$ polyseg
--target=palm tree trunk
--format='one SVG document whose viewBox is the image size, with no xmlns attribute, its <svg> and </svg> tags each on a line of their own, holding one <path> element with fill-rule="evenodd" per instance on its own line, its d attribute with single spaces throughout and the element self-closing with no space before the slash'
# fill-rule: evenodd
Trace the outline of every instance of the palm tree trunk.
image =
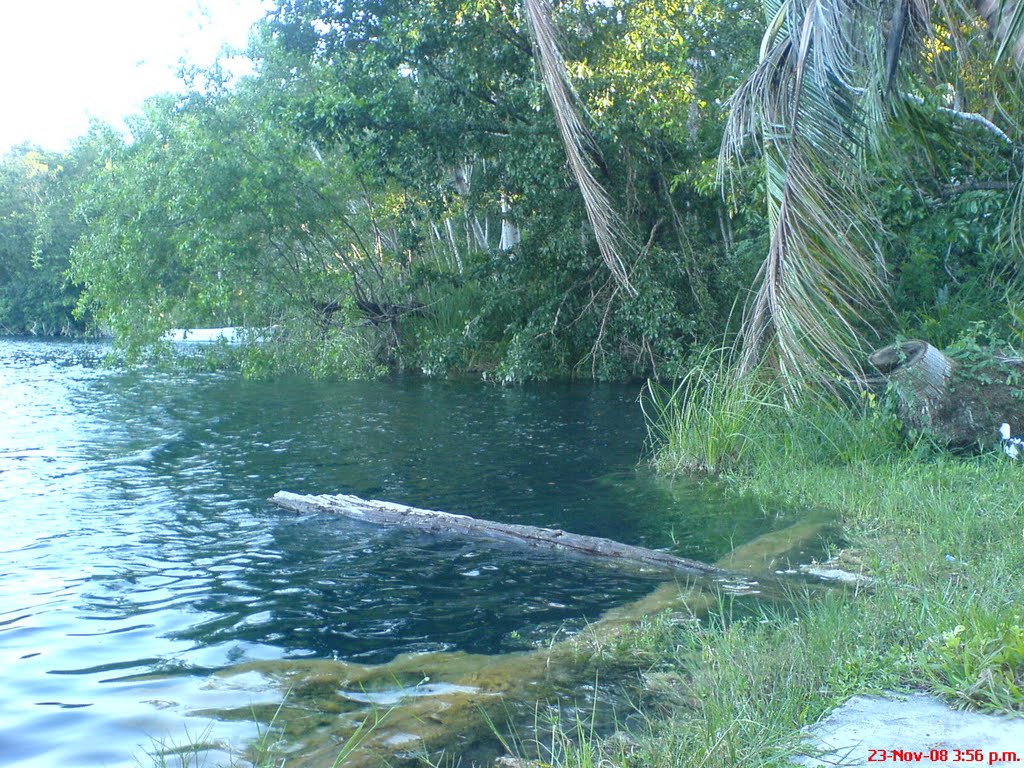
<svg viewBox="0 0 1024 768">
<path fill-rule="evenodd" d="M 1010 54 L 1018 66 L 1024 66 L 1024 6 L 1020 0 L 974 0 L 975 9 L 985 19 L 998 46 L 999 57 Z"/>
</svg>

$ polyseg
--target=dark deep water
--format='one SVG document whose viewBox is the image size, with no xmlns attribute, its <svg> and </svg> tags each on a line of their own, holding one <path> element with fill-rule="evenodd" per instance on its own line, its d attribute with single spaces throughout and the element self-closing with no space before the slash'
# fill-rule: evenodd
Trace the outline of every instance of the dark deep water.
<svg viewBox="0 0 1024 768">
<path fill-rule="evenodd" d="M 233 375 L 104 370 L 103 346 L 0 340 L 0 737 L 0 766 L 129 766 L 156 740 L 201 735 L 209 721 L 186 716 L 196 709 L 276 700 L 276 691 L 223 691 L 209 673 L 237 663 L 260 659 L 334 658 L 379 664 L 402 652 L 445 650 L 498 653 L 523 647 L 647 592 L 652 582 L 579 562 L 479 542 L 381 530 L 326 516 L 296 517 L 264 502 L 276 490 L 351 493 L 429 508 L 595 534 L 711 560 L 769 527 L 769 515 L 756 504 L 723 498 L 713 487 L 665 482 L 638 468 L 645 434 L 635 387 L 576 385 L 501 387 L 410 379 L 372 383 L 246 382 Z M 253 738 L 253 724 L 210 725 L 217 738 Z"/>
</svg>

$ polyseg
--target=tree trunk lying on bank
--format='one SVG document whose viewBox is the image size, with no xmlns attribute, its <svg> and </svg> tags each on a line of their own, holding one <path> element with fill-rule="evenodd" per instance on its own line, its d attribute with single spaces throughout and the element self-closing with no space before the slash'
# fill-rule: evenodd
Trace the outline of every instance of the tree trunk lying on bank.
<svg viewBox="0 0 1024 768">
<path fill-rule="evenodd" d="M 899 398 L 899 415 L 907 429 L 921 433 L 954 450 L 966 450 L 998 444 L 1000 423 L 1008 422 L 1015 434 L 1024 433 L 1024 359 L 994 350 L 975 349 L 955 357 L 947 355 L 924 341 L 910 341 L 878 350 L 870 355 L 869 362 L 893 384 Z"/>
<path fill-rule="evenodd" d="M 420 509 L 384 501 L 368 500 L 348 495 L 303 495 L 280 491 L 268 501 L 280 507 L 302 513 L 329 512 L 376 525 L 407 527 L 434 533 L 452 533 L 514 543 L 534 548 L 555 550 L 602 560 L 642 571 L 663 572 L 701 576 L 735 578 L 736 574 L 715 566 L 675 556 L 669 553 L 626 544 L 603 538 L 575 534 L 564 531 L 531 526 L 499 523 L 449 513 Z"/>
</svg>

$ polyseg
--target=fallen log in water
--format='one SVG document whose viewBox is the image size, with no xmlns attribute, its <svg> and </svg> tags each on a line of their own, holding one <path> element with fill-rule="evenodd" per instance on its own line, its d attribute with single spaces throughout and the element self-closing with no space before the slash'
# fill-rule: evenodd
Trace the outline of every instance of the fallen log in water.
<svg viewBox="0 0 1024 768">
<path fill-rule="evenodd" d="M 613 608 L 578 633 L 529 650 L 498 655 L 482 655 L 457 652 L 403 654 L 381 665 L 370 666 L 329 659 L 285 659 L 248 662 L 218 673 L 224 686 L 236 678 L 252 684 L 248 676 L 254 671 L 279 685 L 287 698 L 262 712 L 296 748 L 288 764 L 294 768 L 330 768 L 338 765 L 340 746 L 362 734 L 367 738 L 344 761 L 345 768 L 378 768 L 382 765 L 421 766 L 424 756 L 455 755 L 475 744 L 492 743 L 496 727 L 509 719 L 518 702 L 535 711 L 536 703 L 574 695 L 580 685 L 594 683 L 594 663 L 600 663 L 610 677 L 608 650 L 643 619 L 671 612 L 690 620 L 717 608 L 720 599 L 717 584 L 665 582 L 640 600 Z M 741 545 L 719 561 L 719 571 L 761 573 L 775 569 L 779 560 L 820 538 L 828 530 L 825 522 L 804 521 Z M 252 718 L 253 707 L 193 713 L 233 720 Z"/>
<path fill-rule="evenodd" d="M 560 530 L 523 525 L 499 523 L 466 516 L 405 506 L 390 502 L 364 499 L 349 495 L 302 495 L 281 490 L 268 501 L 280 507 L 302 513 L 329 512 L 376 525 L 414 528 L 432 533 L 452 533 L 513 543 L 534 548 L 554 550 L 597 559 L 639 570 L 716 577 L 735 577 L 735 573 L 712 565 L 676 556 L 666 552 L 630 545 L 604 538 L 575 534 Z"/>
</svg>

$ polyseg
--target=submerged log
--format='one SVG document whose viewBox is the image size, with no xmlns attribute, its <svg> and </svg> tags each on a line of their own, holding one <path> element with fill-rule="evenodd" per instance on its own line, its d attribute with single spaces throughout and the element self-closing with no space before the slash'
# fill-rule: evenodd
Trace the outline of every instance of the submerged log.
<svg viewBox="0 0 1024 768">
<path fill-rule="evenodd" d="M 389 502 L 364 499 L 349 495 L 302 495 L 281 490 L 268 501 L 280 507 L 302 513 L 329 512 L 376 525 L 406 527 L 433 533 L 451 533 L 508 542 L 535 548 L 554 550 L 602 560 L 640 570 L 715 577 L 731 577 L 736 575 L 724 569 L 697 561 L 679 557 L 666 552 L 630 545 L 604 538 L 575 534 L 560 530 L 523 525 L 499 523 L 466 516 L 416 508 Z"/>
<path fill-rule="evenodd" d="M 579 686 L 595 684 L 595 663 L 601 663 L 603 685 L 615 679 L 615 662 L 608 648 L 624 642 L 637 623 L 654 616 L 675 615 L 679 621 L 690 621 L 718 608 L 720 601 L 718 585 L 665 582 L 641 599 L 612 609 L 574 635 L 560 637 L 532 649 L 498 655 L 467 654 L 460 652 L 403 654 L 381 665 L 370 666 L 329 659 L 285 659 L 248 662 L 219 672 L 225 684 L 237 677 L 251 687 L 250 673 L 256 672 L 278 684 L 285 698 L 260 712 L 294 745 L 288 764 L 296 768 L 331 768 L 340 764 L 338 756 L 344 745 L 356 747 L 343 761 L 346 768 L 378 768 L 382 766 L 422 766 L 426 757 L 436 758 L 470 751 L 473 746 L 493 743 L 497 728 L 510 720 L 519 705 L 528 708 L 527 719 L 534 723 L 539 702 L 578 697 Z M 808 519 L 739 546 L 717 563 L 721 571 L 768 574 L 828 532 L 828 523 Z M 207 710 L 200 714 L 234 720 L 252 718 L 252 705 L 237 709 Z M 619 658 L 619 674 L 634 668 L 628 656 Z"/>
<path fill-rule="evenodd" d="M 924 341 L 914 340 L 876 350 L 868 360 L 893 386 L 899 399 L 899 416 L 909 430 L 926 435 L 937 442 L 954 450 L 966 450 L 995 445 L 999 441 L 999 425 L 1007 421 L 1017 433 L 1024 428 L 1024 359 L 995 350 L 973 349 L 955 356 L 946 354 Z"/>
</svg>

